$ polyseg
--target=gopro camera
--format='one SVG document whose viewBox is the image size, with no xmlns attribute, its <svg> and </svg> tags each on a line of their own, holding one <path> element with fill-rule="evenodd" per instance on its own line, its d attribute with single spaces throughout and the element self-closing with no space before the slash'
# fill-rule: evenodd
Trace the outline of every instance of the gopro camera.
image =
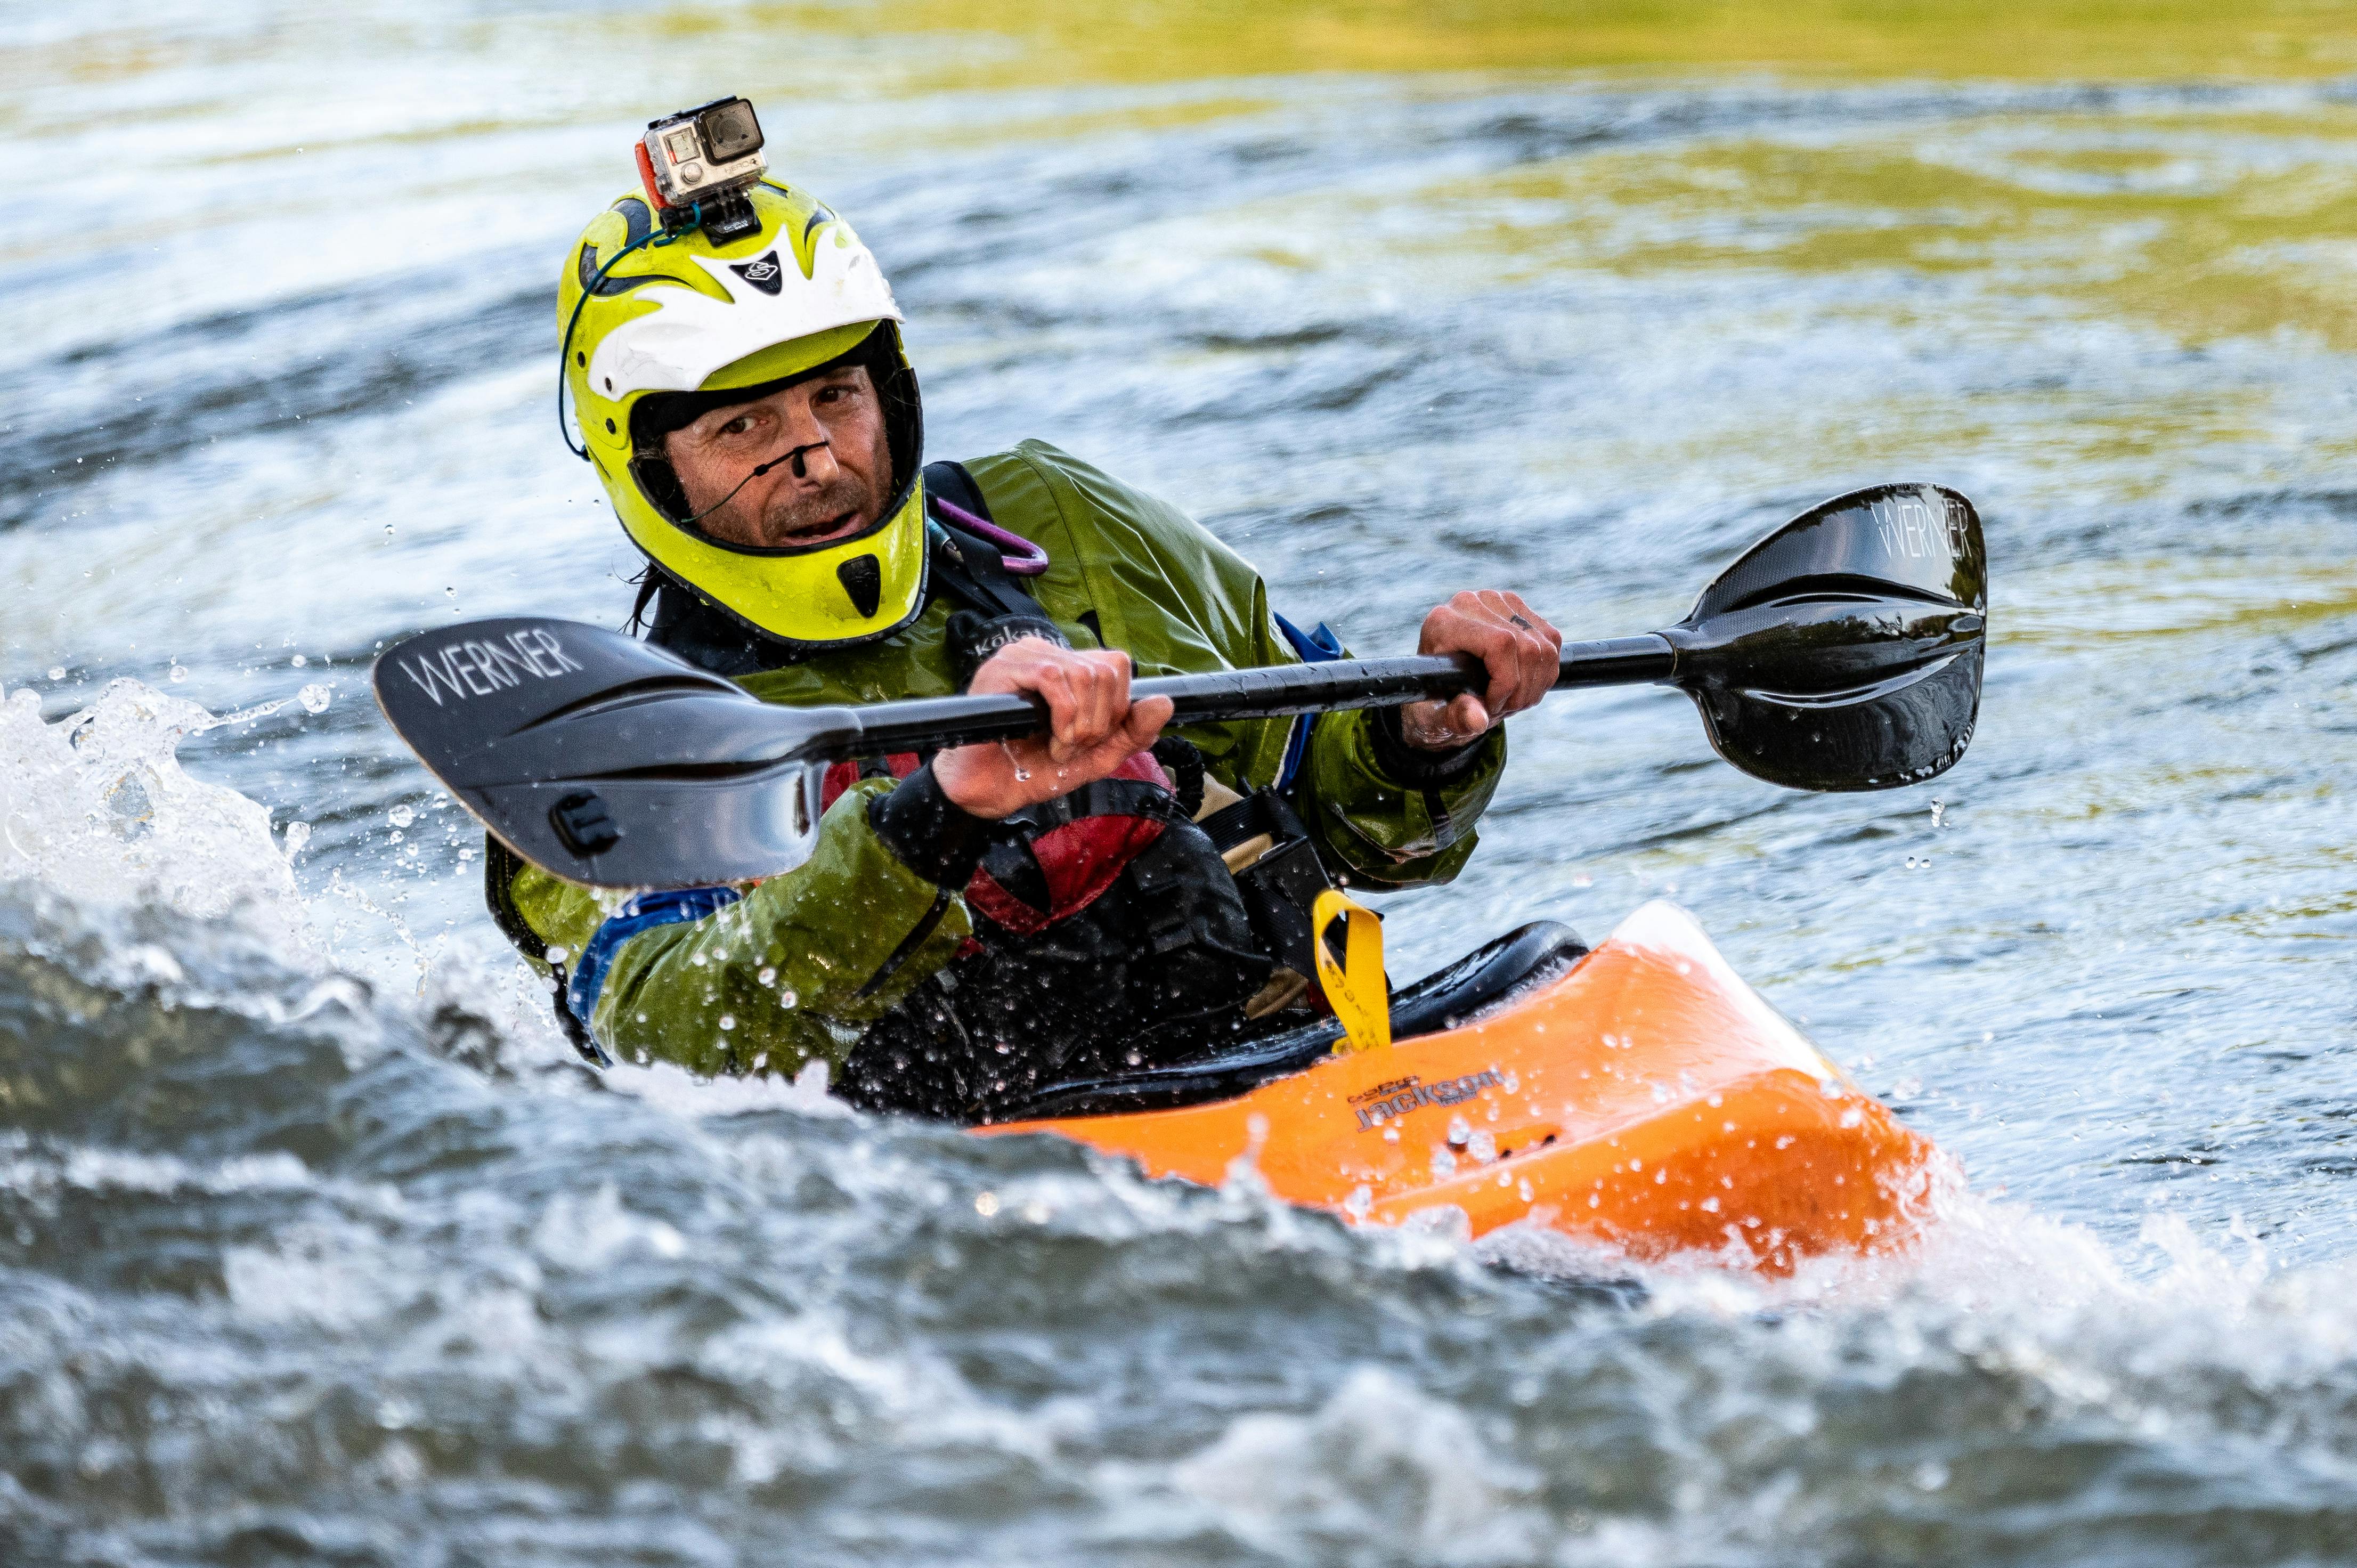
<svg viewBox="0 0 2357 1568">
<path fill-rule="evenodd" d="M 744 195 L 765 172 L 764 136 L 750 102 L 732 96 L 651 122 L 637 152 L 642 180 L 667 229 L 685 228 L 700 207 L 702 226 L 716 242 L 723 242 L 759 225 Z"/>
</svg>

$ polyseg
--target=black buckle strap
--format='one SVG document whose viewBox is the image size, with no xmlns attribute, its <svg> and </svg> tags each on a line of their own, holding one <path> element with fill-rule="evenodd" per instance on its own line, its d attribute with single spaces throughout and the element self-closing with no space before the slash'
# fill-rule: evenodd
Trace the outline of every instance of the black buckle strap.
<svg viewBox="0 0 2357 1568">
<path fill-rule="evenodd" d="M 952 460 L 938 459 L 924 466 L 921 478 L 928 496 L 940 498 L 971 515 L 995 523 L 995 519 L 979 486 L 963 464 Z"/>
<path fill-rule="evenodd" d="M 1006 571 L 996 545 L 947 523 L 929 513 L 929 593 L 941 590 L 989 620 L 1016 617 L 1051 620 L 1043 606 Z"/>
<path fill-rule="evenodd" d="M 1283 796 L 1272 789 L 1259 789 L 1208 817 L 1199 823 L 1222 854 L 1258 835 L 1268 834 L 1276 844 L 1308 837 L 1308 828 Z"/>
</svg>

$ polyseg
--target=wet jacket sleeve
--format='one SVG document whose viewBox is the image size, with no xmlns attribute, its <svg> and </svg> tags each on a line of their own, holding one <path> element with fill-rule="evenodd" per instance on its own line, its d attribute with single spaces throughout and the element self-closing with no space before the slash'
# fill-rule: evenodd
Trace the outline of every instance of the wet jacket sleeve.
<svg viewBox="0 0 2357 1568">
<path fill-rule="evenodd" d="M 1297 662 L 1298 657 L 1275 624 L 1265 584 L 1253 567 L 1182 512 L 1043 443 L 1026 442 L 1013 452 L 967 465 L 997 505 L 1048 523 L 1051 554 L 1073 570 L 1115 644 L 1129 650 L 1146 673 Z M 1393 888 L 1453 879 L 1475 850 L 1475 824 L 1495 789 L 1506 757 L 1502 728 L 1453 757 L 1418 751 L 1400 740 L 1394 714 L 1345 713 L 1318 717 L 1292 785 L 1295 801 L 1330 866 L 1354 881 Z M 1276 781 L 1286 752 L 1291 720 L 1192 726 L 1183 732 L 1203 750 L 1211 773 L 1241 790 Z"/>
<path fill-rule="evenodd" d="M 1503 771 L 1507 746 L 1502 725 L 1457 753 L 1429 753 L 1407 746 L 1400 735 L 1397 708 L 1329 714 L 1317 716 L 1294 786 L 1295 805 L 1329 860 L 1357 880 L 1389 888 L 1443 883 L 1455 878 L 1477 847 L 1476 825 Z"/>
<path fill-rule="evenodd" d="M 813 1058 L 838 1069 L 862 1029 L 950 959 L 970 931 L 962 899 L 915 872 L 877 836 L 870 804 L 894 789 L 888 780 L 873 780 L 846 790 L 826 812 L 812 860 L 791 873 L 744 887 L 642 896 L 609 906 L 597 895 L 527 866 L 512 886 L 518 910 L 568 967 L 570 1004 L 600 1043 L 621 1060 L 668 1059 L 697 1073 L 794 1073 Z"/>
</svg>

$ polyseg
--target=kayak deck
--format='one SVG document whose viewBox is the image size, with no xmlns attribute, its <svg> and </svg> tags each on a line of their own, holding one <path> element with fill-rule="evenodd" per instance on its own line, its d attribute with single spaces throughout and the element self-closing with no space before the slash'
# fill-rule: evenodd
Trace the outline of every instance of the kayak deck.
<svg viewBox="0 0 2357 1568">
<path fill-rule="evenodd" d="M 1932 1146 L 1864 1093 L 1735 973 L 1688 915 L 1663 902 L 1645 905 L 1575 966 L 1468 1024 L 1357 1055 L 1325 1058 L 1305 1070 L 1217 1103 L 1121 1114 L 1063 1117 L 994 1125 L 985 1133 L 1052 1132 L 1138 1161 L 1149 1174 L 1216 1185 L 1247 1157 L 1277 1197 L 1364 1223 L 1395 1225 L 1423 1211 L 1458 1209 L 1475 1235 L 1525 1221 L 1652 1259 L 1684 1251 L 1722 1251 L 1732 1261 L 1781 1272 L 1809 1254 L 1880 1250 L 1901 1238 L 1910 1200 L 1921 1190 Z"/>
</svg>

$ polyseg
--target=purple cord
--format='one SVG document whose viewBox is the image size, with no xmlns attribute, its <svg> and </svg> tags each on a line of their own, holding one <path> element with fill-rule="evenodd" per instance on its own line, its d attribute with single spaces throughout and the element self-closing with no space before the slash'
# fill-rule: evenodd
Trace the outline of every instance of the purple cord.
<svg viewBox="0 0 2357 1568">
<path fill-rule="evenodd" d="M 1020 553 L 1001 555 L 1004 566 L 1010 575 L 1028 577 L 1044 574 L 1049 566 L 1049 558 L 1043 548 L 934 495 L 929 499 L 949 521 L 996 545 Z"/>
</svg>

